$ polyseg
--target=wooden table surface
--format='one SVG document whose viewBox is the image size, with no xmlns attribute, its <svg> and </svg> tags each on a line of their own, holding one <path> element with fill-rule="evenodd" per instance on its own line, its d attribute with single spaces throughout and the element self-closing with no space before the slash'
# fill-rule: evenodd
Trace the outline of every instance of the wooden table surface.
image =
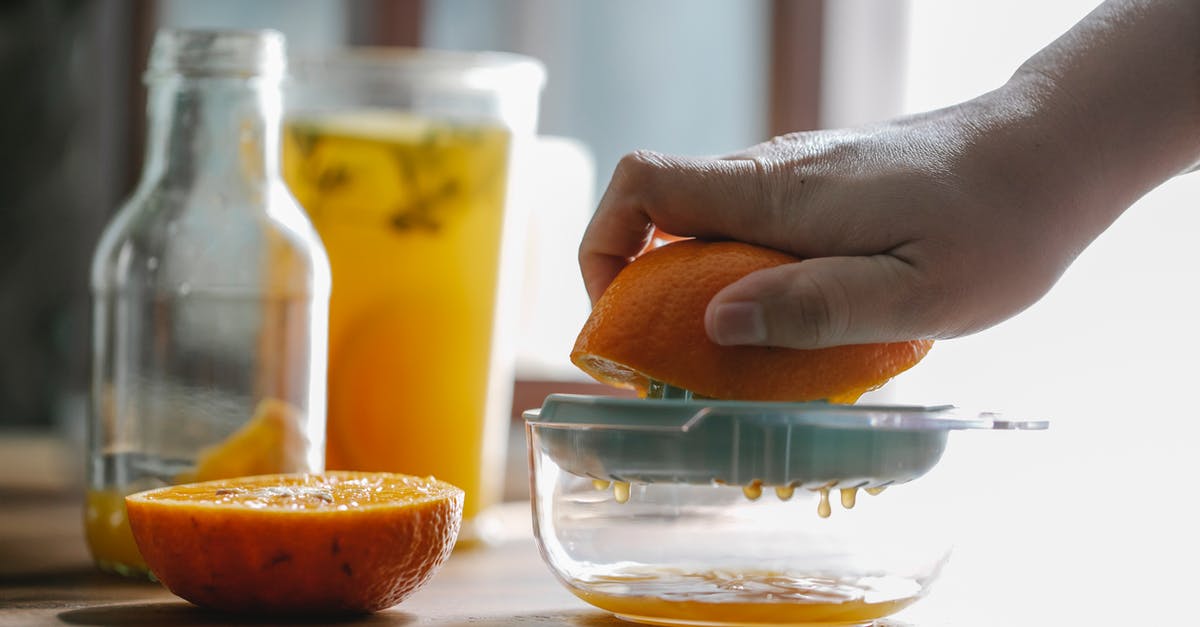
<svg viewBox="0 0 1200 627">
<path fill-rule="evenodd" d="M 969 490 L 953 496 L 971 508 L 988 501 L 1020 503 L 1025 507 L 1008 509 L 1012 515 L 970 528 L 929 597 L 876 627 L 1049 627 L 1053 626 L 1200 625 L 1191 610 L 1190 591 L 1196 582 L 1195 517 L 1183 503 L 1166 519 L 1118 518 L 1128 508 L 1112 509 L 1099 489 L 1072 497 L 1074 509 L 1053 506 L 1064 498 L 1061 492 L 1027 490 L 1031 477 L 1013 477 L 1010 487 L 973 498 Z M 197 609 L 154 583 L 133 581 L 98 572 L 91 564 L 82 534 L 80 446 L 0 435 L 0 627 L 32 625 L 245 625 L 247 620 Z M 505 539 L 494 546 L 456 552 L 430 583 L 394 609 L 347 622 L 374 625 L 560 625 L 587 627 L 627 624 L 580 601 L 561 587 L 541 560 L 532 537 L 528 503 L 515 500 L 500 507 Z M 1029 473 L 1046 472 L 1031 457 Z M 509 472 L 523 474 L 520 463 L 513 463 Z M 984 458 L 971 463 L 998 464 L 999 460 Z M 514 432 L 513 447 L 522 442 Z"/>
<path fill-rule="evenodd" d="M 78 504 L 55 499 L 17 497 L 6 500 L 0 516 L 0 625 L 57 624 L 80 625 L 215 625 L 238 624 L 236 618 L 202 610 L 182 601 L 156 583 L 135 581 L 99 572 L 90 563 L 80 529 L 82 510 Z M 506 625 L 514 623 L 556 625 L 606 625 L 623 623 L 591 609 L 560 587 L 539 559 L 531 536 L 514 535 L 496 546 L 456 552 L 431 583 L 394 609 L 349 622 L 376 625 Z M 510 523 L 525 519 L 514 504 L 504 506 L 504 516 Z"/>
<path fill-rule="evenodd" d="M 77 470 L 65 470 L 74 448 L 39 438 L 13 438 L 0 435 L 0 627 L 34 625 L 187 625 L 276 624 L 202 610 L 176 597 L 157 583 L 131 580 L 100 572 L 91 563 L 82 532 L 82 499 Z M 456 551 L 430 583 L 393 609 L 344 622 L 369 625 L 497 625 L 563 625 L 577 627 L 597 627 L 628 624 L 577 599 L 558 583 L 539 556 L 531 530 L 529 505 L 515 500 L 500 506 L 498 513 L 504 529 L 493 546 Z M 911 622 L 889 621 L 879 627 L 916 627 Z M 514 434 L 513 446 L 521 442 Z"/>
<path fill-rule="evenodd" d="M 99 572 L 90 563 L 80 529 L 82 506 L 56 498 L 5 495 L 0 515 L 0 625 L 180 625 L 193 626 L 243 624 L 266 625 L 278 623 L 259 620 L 247 622 L 236 617 L 203 610 L 179 599 L 156 583 L 135 581 Z M 542 562 L 528 528 L 527 505 L 512 502 L 500 508 L 509 536 L 495 546 L 457 551 L 428 585 L 395 608 L 370 616 L 348 620 L 345 624 L 384 625 L 560 625 L 587 627 L 629 624 L 588 606 L 561 587 Z M 888 621 L 888 627 L 913 626 L 909 622 Z M 296 624 L 294 619 L 279 624 Z"/>
</svg>

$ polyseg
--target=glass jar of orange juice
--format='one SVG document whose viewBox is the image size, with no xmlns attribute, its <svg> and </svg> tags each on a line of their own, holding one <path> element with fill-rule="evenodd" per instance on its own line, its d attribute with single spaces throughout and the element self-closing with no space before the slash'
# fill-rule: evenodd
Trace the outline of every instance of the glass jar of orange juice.
<svg viewBox="0 0 1200 627">
<path fill-rule="evenodd" d="M 534 132 L 544 71 L 538 61 L 510 54 L 391 49 L 351 49 L 293 60 L 284 135 L 284 177 L 319 231 L 329 256 L 335 285 L 331 301 L 327 467 L 437 476 L 466 490 L 462 543 L 487 539 L 487 508 L 500 500 L 510 411 L 515 327 L 514 272 L 518 265 L 521 207 L 512 201 L 517 157 Z"/>
<path fill-rule="evenodd" d="M 283 37 L 276 32 L 168 31 L 157 33 L 145 78 L 148 86 L 148 137 L 146 158 L 140 183 L 103 232 L 93 260 L 91 281 L 94 299 L 93 377 L 85 532 L 94 560 L 105 570 L 144 576 L 148 572 L 130 533 L 123 498 L 132 492 L 174 483 L 267 473 L 322 470 L 324 453 L 326 341 L 330 278 L 328 261 L 317 234 L 279 175 L 279 148 L 285 55 Z"/>
</svg>

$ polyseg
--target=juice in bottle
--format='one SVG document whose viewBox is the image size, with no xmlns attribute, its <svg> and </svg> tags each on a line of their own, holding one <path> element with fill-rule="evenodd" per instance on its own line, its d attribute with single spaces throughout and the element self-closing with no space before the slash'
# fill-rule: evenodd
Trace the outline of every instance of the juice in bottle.
<svg viewBox="0 0 1200 627">
<path fill-rule="evenodd" d="M 464 534 L 469 538 L 472 518 L 499 498 L 508 407 L 499 386 L 512 384 L 494 366 L 494 346 L 510 134 L 501 126 L 427 119 L 396 111 L 366 110 L 290 118 L 284 125 L 284 177 L 318 229 L 330 259 L 334 286 L 330 309 L 327 450 L 327 468 L 398 472 L 435 476 L 465 489 Z"/>
<path fill-rule="evenodd" d="M 88 490 L 86 494 L 85 507 L 85 537 L 95 562 L 104 570 L 130 576 L 147 574 L 149 571 L 133 539 L 124 505 L 124 492 L 113 490 Z"/>
</svg>

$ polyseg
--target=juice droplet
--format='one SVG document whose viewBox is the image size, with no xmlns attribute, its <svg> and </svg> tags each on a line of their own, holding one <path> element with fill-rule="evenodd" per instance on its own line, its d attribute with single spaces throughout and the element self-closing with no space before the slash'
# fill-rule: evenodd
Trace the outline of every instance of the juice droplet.
<svg viewBox="0 0 1200 627">
<path fill-rule="evenodd" d="M 614 494 L 614 498 L 617 503 L 626 503 L 630 497 L 630 483 L 623 481 L 614 481 L 612 484 Z"/>
<path fill-rule="evenodd" d="M 830 488 L 826 487 L 819 488 L 820 498 L 818 508 L 818 515 L 822 518 L 828 518 L 831 514 L 831 508 L 829 498 L 829 492 Z"/>
<path fill-rule="evenodd" d="M 795 487 L 792 485 L 781 485 L 775 487 L 775 493 L 780 500 L 786 501 L 793 497 Z"/>
<path fill-rule="evenodd" d="M 880 486 L 878 487 L 874 487 L 866 488 L 865 491 L 872 496 L 876 496 L 882 493 L 886 488 L 886 486 Z"/>
<path fill-rule="evenodd" d="M 858 488 L 852 487 L 850 488 L 842 488 L 840 491 L 842 506 L 846 509 L 853 509 L 856 503 L 857 492 Z"/>
<path fill-rule="evenodd" d="M 756 479 L 749 484 L 743 487 L 743 493 L 748 500 L 756 500 L 762 496 L 762 481 Z"/>
<path fill-rule="evenodd" d="M 607 490 L 610 487 L 611 483 L 610 481 L 598 479 L 593 479 L 592 483 L 594 488 L 601 491 Z"/>
</svg>

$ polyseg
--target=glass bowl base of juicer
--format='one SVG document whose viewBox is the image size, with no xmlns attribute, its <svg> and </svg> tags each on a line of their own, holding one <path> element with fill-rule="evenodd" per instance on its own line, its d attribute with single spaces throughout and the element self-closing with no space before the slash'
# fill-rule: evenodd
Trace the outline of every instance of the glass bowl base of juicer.
<svg viewBox="0 0 1200 627">
<path fill-rule="evenodd" d="M 934 471 L 953 430 L 1046 429 L 1046 420 L 1006 420 L 992 412 L 968 412 L 949 406 L 855 405 L 707 400 L 670 388 L 654 392 L 660 398 L 622 399 L 594 396 L 550 395 L 541 408 L 525 412 L 530 458 L 535 533 L 543 558 L 566 587 L 586 602 L 632 621 L 663 625 L 859 625 L 894 614 L 925 595 L 949 556 L 951 543 L 936 509 L 940 499 L 921 490 L 918 479 Z M 880 493 L 893 486 L 905 486 L 883 497 Z"/>
</svg>

